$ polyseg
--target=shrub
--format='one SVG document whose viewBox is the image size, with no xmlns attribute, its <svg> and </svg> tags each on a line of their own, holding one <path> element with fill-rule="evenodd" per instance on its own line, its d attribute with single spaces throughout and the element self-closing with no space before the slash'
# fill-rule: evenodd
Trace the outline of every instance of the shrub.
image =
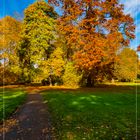
<svg viewBox="0 0 140 140">
<path fill-rule="evenodd" d="M 68 87 L 78 87 L 79 85 L 79 81 L 80 83 L 81 76 L 79 75 L 78 74 L 73 64 L 74 63 L 68 62 L 65 67 L 65 71 L 63 77 L 62 76 L 63 82 L 63 84 Z"/>
</svg>

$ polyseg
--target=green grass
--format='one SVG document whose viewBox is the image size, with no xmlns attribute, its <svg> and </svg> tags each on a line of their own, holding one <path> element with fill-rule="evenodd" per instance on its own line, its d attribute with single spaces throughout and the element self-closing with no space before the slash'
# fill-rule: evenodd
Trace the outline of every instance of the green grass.
<svg viewBox="0 0 140 140">
<path fill-rule="evenodd" d="M 125 86 L 140 86 L 140 83 L 130 82 L 117 82 L 113 83 L 107 82 L 104 84 L 108 85 L 112 85 Z"/>
<path fill-rule="evenodd" d="M 26 97 L 26 93 L 23 90 L 11 88 L 8 89 L 7 87 L 4 91 L 2 90 L 4 89 L 0 88 L 0 122 L 2 122 L 3 116 L 5 116 L 4 119 L 8 118 L 19 106 L 20 105 L 24 102 Z M 4 110 L 4 115 L 3 113 Z"/>
<path fill-rule="evenodd" d="M 55 134 L 57 140 L 122 140 L 131 140 L 135 139 L 136 131 L 136 100 L 135 87 L 127 87 L 111 86 L 113 87 L 100 88 L 90 89 L 68 90 L 62 90 L 58 89 L 54 90 L 54 89 L 43 92 L 44 101 L 48 104 L 49 111 L 51 115 Z M 137 95 L 137 100 L 140 101 L 140 94 Z M 140 118 L 140 112 L 138 112 L 137 117 Z M 140 104 L 138 104 L 138 109 L 140 106 Z M 140 91 L 138 87 L 138 92 Z"/>
</svg>

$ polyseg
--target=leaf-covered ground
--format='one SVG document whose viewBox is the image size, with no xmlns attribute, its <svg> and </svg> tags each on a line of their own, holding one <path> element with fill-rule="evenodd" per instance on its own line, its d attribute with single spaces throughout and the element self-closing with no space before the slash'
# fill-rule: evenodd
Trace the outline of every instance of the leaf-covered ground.
<svg viewBox="0 0 140 140">
<path fill-rule="evenodd" d="M 6 140 L 47 140 L 52 140 L 53 138 L 53 136 L 51 132 L 51 125 L 49 115 L 47 112 L 47 106 L 43 102 L 41 95 L 33 88 L 34 89 L 26 89 L 31 92 L 28 92 L 26 101 L 14 115 L 7 120 L 6 121 L 3 128 L 3 125 L 0 125 L 0 140 L 4 138 Z"/>
<path fill-rule="evenodd" d="M 19 106 L 20 105 L 25 101 L 26 95 L 25 91 L 22 90 L 17 88 L 4 88 L 6 89 L 0 88 L 0 123 L 4 117 L 4 119 L 5 119 L 11 115 L 11 113 L 13 113 Z"/>
<path fill-rule="evenodd" d="M 57 140 L 96 140 L 132 140 L 136 138 L 136 115 L 138 119 L 137 120 L 138 124 L 139 124 L 140 112 L 136 113 L 136 102 L 138 102 L 137 107 L 139 111 L 140 105 L 140 94 L 136 95 L 136 87 L 129 87 L 127 86 L 123 87 L 117 86 L 112 87 L 100 88 L 89 89 L 69 90 L 54 89 L 48 90 L 43 92 L 44 102 L 48 104 L 48 107 L 51 114 L 54 129 Z M 139 87 L 137 91 L 139 93 Z M 139 131 L 139 125 L 137 130 Z M 136 99 L 137 96 L 137 101 Z"/>
</svg>

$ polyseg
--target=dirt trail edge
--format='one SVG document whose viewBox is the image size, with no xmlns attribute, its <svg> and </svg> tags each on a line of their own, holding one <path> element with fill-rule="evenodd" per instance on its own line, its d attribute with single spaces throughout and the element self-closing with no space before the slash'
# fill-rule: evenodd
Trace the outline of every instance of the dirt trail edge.
<svg viewBox="0 0 140 140">
<path fill-rule="evenodd" d="M 4 136 L 1 132 L 0 139 L 1 140 L 40 140 L 53 140 L 51 129 L 50 116 L 48 112 L 47 111 L 47 105 L 43 103 L 42 97 L 39 93 L 33 92 L 35 93 L 28 93 L 26 102 L 12 118 L 8 123 L 5 123 L 5 135 Z M 7 125 L 9 125 L 7 128 L 6 124 Z M 11 126 L 10 126 L 10 124 L 13 125 Z"/>
</svg>

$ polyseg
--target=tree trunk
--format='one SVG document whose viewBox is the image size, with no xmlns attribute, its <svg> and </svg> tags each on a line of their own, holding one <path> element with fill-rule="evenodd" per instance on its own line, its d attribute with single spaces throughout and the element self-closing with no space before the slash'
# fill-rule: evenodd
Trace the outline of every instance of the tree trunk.
<svg viewBox="0 0 140 140">
<path fill-rule="evenodd" d="M 49 76 L 49 81 L 51 87 L 52 85 L 52 80 L 51 76 Z"/>
<path fill-rule="evenodd" d="M 90 73 L 87 79 L 87 87 L 93 87 L 95 83 L 93 77 L 92 79 L 92 75 Z"/>
</svg>

